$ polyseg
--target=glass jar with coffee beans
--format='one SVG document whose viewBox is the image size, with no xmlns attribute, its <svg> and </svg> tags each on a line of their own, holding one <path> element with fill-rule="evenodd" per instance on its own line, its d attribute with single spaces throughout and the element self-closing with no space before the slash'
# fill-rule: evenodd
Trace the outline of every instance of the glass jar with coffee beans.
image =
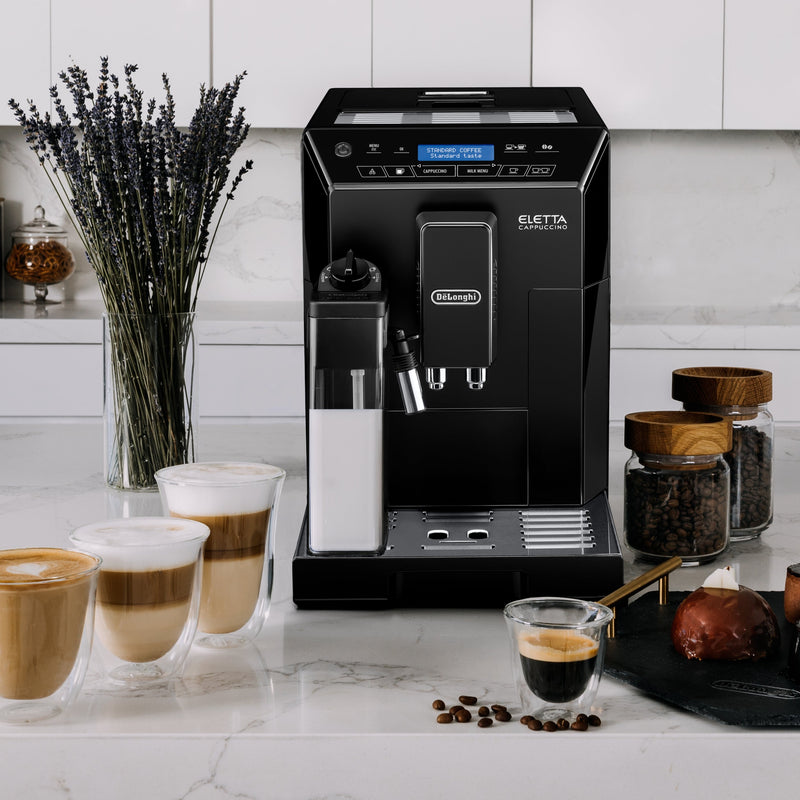
<svg viewBox="0 0 800 800">
<path fill-rule="evenodd" d="M 658 560 L 679 555 L 685 567 L 710 561 L 727 547 L 729 540 L 729 468 L 723 454 L 731 448 L 731 421 L 719 415 L 684 411 L 651 411 L 628 414 L 625 419 L 625 445 L 634 452 L 625 467 L 624 530 L 627 545 L 642 557 Z"/>
<path fill-rule="evenodd" d="M 695 367 L 675 370 L 672 374 L 672 397 L 682 402 L 685 410 L 718 414 L 732 421 L 732 449 L 725 455 L 730 471 L 730 537 L 733 542 L 756 538 L 771 523 L 773 510 L 773 462 L 774 420 L 767 406 L 772 398 L 772 373 L 766 370 L 731 367 Z"/>
</svg>

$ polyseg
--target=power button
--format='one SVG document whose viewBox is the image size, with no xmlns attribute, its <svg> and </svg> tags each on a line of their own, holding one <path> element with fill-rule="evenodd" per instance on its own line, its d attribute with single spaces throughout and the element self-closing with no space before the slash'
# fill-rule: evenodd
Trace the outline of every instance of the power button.
<svg viewBox="0 0 800 800">
<path fill-rule="evenodd" d="M 335 155 L 339 157 L 344 158 L 348 157 L 353 153 L 352 145 L 348 142 L 340 142 L 335 145 L 334 150 Z"/>
</svg>

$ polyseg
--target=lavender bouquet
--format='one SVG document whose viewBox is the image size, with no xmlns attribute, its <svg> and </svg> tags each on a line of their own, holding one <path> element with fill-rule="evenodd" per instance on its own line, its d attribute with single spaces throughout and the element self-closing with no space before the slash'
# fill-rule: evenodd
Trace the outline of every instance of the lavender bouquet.
<svg viewBox="0 0 800 800">
<path fill-rule="evenodd" d="M 252 163 L 247 160 L 229 184 L 232 158 L 249 133 L 242 108 L 234 108 L 243 74 L 221 88 L 200 88 L 200 101 L 187 130 L 175 125 L 175 106 L 167 75 L 163 76 L 165 102 L 157 107 L 153 98 L 146 104 L 133 79 L 137 66 L 125 65 L 123 82 L 109 71 L 108 58 L 102 58 L 97 89 L 92 91 L 85 71 L 74 65 L 58 75 L 75 105 L 70 115 L 55 85 L 50 91 L 55 115 L 42 114 L 31 100 L 27 112 L 14 100 L 9 101 L 30 145 L 75 227 L 97 278 L 106 311 L 106 481 L 117 488 L 152 488 L 155 472 L 163 466 L 194 460 L 192 413 L 194 372 L 192 327 L 199 288 L 223 212 Z"/>
</svg>

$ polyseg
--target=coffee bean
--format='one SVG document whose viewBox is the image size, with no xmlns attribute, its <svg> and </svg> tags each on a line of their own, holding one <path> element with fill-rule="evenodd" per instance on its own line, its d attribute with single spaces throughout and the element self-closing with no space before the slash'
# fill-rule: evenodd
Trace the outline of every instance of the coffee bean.
<svg viewBox="0 0 800 800">
<path fill-rule="evenodd" d="M 457 722 L 464 723 L 471 721 L 472 717 L 471 713 L 467 710 L 462 708 L 455 714 L 455 718 Z"/>
<path fill-rule="evenodd" d="M 601 724 L 601 719 L 596 715 L 593 714 L 588 716 L 588 725 L 595 727 L 599 727 Z"/>
<path fill-rule="evenodd" d="M 536 718 L 532 717 L 527 724 L 528 728 L 533 731 L 538 731 L 542 730 L 543 726 L 542 722 Z"/>
<path fill-rule="evenodd" d="M 458 699 L 460 704 L 467 705 L 477 705 L 477 699 L 475 696 L 465 695 L 461 695 Z"/>
<path fill-rule="evenodd" d="M 521 724 L 526 725 L 530 722 L 531 719 L 534 719 L 529 715 L 523 715 L 519 720 Z"/>
<path fill-rule="evenodd" d="M 506 722 L 510 721 L 512 719 L 512 715 L 506 710 L 502 710 L 495 713 L 495 718 L 497 721 Z"/>
<path fill-rule="evenodd" d="M 481 717 L 488 717 L 491 713 L 489 708 L 485 706 L 481 706 L 478 710 L 477 714 Z"/>
<path fill-rule="evenodd" d="M 453 720 L 453 715 L 447 712 L 438 714 L 436 719 L 437 723 L 444 724 L 450 724 Z"/>
<path fill-rule="evenodd" d="M 507 707 L 505 705 L 497 704 L 492 704 L 491 706 L 491 710 L 495 712 L 506 711 Z"/>
<path fill-rule="evenodd" d="M 479 719 L 477 725 L 481 728 L 488 728 L 493 724 L 493 720 L 489 717 L 484 717 Z"/>
<path fill-rule="evenodd" d="M 562 717 L 557 720 L 556 723 L 559 729 L 564 730 L 568 729 L 570 727 L 570 723 L 566 719 Z"/>
<path fill-rule="evenodd" d="M 435 710 L 445 710 L 446 706 L 443 700 L 439 699 L 435 699 L 432 704 L 432 708 Z"/>
<path fill-rule="evenodd" d="M 576 719 L 570 726 L 572 730 L 581 731 L 585 731 L 589 728 L 587 719 L 580 720 Z"/>
<path fill-rule="evenodd" d="M 463 710 L 463 706 L 461 705 L 454 705 L 449 709 L 449 713 L 455 716 L 455 715 L 458 711 Z"/>
<path fill-rule="evenodd" d="M 553 732 L 558 730 L 556 723 L 550 720 L 543 724 L 542 729 L 548 732 Z"/>
</svg>

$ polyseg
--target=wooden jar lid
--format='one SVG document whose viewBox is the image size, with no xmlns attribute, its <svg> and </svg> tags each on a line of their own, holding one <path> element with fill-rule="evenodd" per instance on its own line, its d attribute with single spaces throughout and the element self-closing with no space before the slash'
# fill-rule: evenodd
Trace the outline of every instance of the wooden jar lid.
<svg viewBox="0 0 800 800">
<path fill-rule="evenodd" d="M 752 407 L 767 403 L 772 399 L 772 375 L 771 371 L 734 367 L 695 367 L 674 370 L 672 374 L 672 397 L 688 405 L 713 406 L 735 406 Z"/>
<path fill-rule="evenodd" d="M 730 419 L 714 414 L 699 412 L 670 410 L 639 412 L 626 415 L 624 437 L 626 447 L 640 453 L 671 455 L 713 455 L 728 452 L 732 446 L 732 425 Z"/>
</svg>

